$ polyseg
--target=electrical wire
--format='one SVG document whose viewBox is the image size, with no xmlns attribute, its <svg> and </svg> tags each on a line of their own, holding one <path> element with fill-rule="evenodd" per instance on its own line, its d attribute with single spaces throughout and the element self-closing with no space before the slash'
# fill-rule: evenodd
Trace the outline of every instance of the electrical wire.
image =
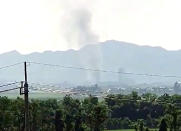
<svg viewBox="0 0 181 131">
<path fill-rule="evenodd" d="M 15 87 L 17 88 L 13 88 L 0 91 L 0 93 L 2 93 L 14 90 L 19 89 L 19 87 Z"/>
<path fill-rule="evenodd" d="M 125 72 L 120 72 L 108 70 L 104 70 L 96 69 L 89 68 L 77 67 L 69 66 L 65 66 L 54 64 L 43 63 L 37 62 L 29 62 L 27 63 L 41 65 L 45 66 L 49 66 L 58 67 L 70 69 L 83 70 L 98 72 L 109 73 L 121 74 L 130 75 L 144 76 L 153 77 L 163 77 L 172 78 L 170 77 L 175 78 L 181 78 L 181 76 L 171 75 L 166 75 L 154 74 L 140 73 Z"/>
<path fill-rule="evenodd" d="M 5 66 L 1 67 L 0 66 L 0 70 L 3 69 L 9 68 L 15 66 L 22 64 L 24 62 L 20 62 L 18 63 L 17 63 Z"/>
<path fill-rule="evenodd" d="M 5 85 L 0 85 L 0 88 L 9 86 L 14 85 L 20 82 L 12 82 L 14 83 L 3 84 Z"/>
</svg>

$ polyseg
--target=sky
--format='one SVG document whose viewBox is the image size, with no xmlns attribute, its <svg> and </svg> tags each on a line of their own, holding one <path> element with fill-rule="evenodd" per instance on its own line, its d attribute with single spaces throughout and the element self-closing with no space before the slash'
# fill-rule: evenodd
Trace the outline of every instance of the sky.
<svg viewBox="0 0 181 131">
<path fill-rule="evenodd" d="M 140 45 L 160 46 L 169 50 L 176 50 L 181 49 L 181 7 L 180 9 L 181 0 L 0 0 L 0 53 L 15 50 L 19 51 L 21 53 L 25 54 L 37 51 L 40 52 L 47 50 L 51 50 L 55 51 L 57 50 L 78 49 L 87 44 L 102 42 L 108 40 L 114 40 L 130 42 Z"/>
</svg>

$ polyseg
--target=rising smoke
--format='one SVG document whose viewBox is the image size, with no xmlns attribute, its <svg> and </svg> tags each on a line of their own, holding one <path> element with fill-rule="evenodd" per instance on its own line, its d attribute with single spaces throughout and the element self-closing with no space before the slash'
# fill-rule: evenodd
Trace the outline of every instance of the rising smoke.
<svg viewBox="0 0 181 131">
<path fill-rule="evenodd" d="M 69 47 L 72 48 L 79 48 L 87 44 L 89 44 L 94 43 L 98 41 L 98 36 L 92 32 L 94 31 L 91 30 L 91 20 L 92 16 L 90 12 L 86 9 L 76 9 L 67 12 L 65 17 L 64 18 L 62 25 L 63 28 L 62 29 L 63 35 L 68 44 Z"/>
<path fill-rule="evenodd" d="M 64 14 L 62 19 L 61 22 L 61 29 L 62 35 L 67 43 L 68 47 L 70 48 L 74 48 L 78 49 L 85 46 L 89 44 L 93 44 L 97 43 L 99 39 L 98 35 L 97 35 L 93 32 L 91 28 L 92 16 L 91 11 L 83 4 L 82 6 L 82 2 L 81 0 L 75 1 L 77 2 L 73 1 L 68 0 L 68 1 L 66 4 L 66 9 L 64 10 Z M 81 65 L 86 67 L 99 69 L 100 61 L 100 49 L 96 48 L 92 51 L 87 51 L 85 56 L 80 56 L 80 60 L 85 60 L 86 58 L 86 61 L 81 61 Z M 87 80 L 90 81 L 99 82 L 100 78 L 100 74 L 97 72 L 87 72 Z M 74 4 L 76 5 L 72 5 L 72 2 Z M 92 3 L 90 4 L 89 2 L 89 5 L 92 5 Z M 92 0 L 93 3 L 94 0 Z"/>
</svg>

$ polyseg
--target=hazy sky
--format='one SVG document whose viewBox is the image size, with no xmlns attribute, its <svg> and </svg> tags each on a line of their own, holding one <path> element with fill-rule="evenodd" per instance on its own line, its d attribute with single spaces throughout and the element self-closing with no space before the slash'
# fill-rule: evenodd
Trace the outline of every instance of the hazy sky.
<svg viewBox="0 0 181 131">
<path fill-rule="evenodd" d="M 55 50 L 65 50 L 69 48 L 74 48 L 76 49 L 82 46 L 86 43 L 93 43 L 97 41 L 103 41 L 112 39 L 117 40 L 131 42 L 142 45 L 161 46 L 170 50 L 181 49 L 181 7 L 180 9 L 181 0 L 0 0 L 0 53 L 12 50 L 17 50 L 23 53 L 29 53 L 34 51 Z"/>
</svg>

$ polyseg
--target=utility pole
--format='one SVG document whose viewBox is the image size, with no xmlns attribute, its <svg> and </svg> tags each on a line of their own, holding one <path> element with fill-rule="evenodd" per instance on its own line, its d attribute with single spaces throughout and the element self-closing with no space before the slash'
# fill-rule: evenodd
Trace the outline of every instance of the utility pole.
<svg viewBox="0 0 181 131">
<path fill-rule="evenodd" d="M 29 112 L 28 97 L 28 91 L 29 93 L 28 89 L 27 74 L 27 66 L 25 61 L 24 64 L 24 68 L 25 78 L 24 89 L 24 93 L 25 107 L 25 131 L 29 131 L 29 120 L 28 122 L 29 118 Z"/>
</svg>

